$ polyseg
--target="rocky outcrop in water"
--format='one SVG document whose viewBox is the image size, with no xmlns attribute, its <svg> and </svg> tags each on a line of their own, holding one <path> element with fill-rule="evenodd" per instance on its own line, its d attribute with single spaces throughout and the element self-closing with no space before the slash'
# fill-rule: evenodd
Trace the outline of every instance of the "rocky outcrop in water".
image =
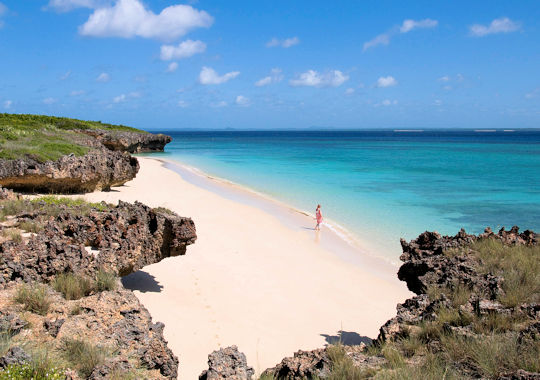
<svg viewBox="0 0 540 380">
<path fill-rule="evenodd" d="M 135 177 L 139 169 L 138 160 L 126 153 L 112 151 L 105 149 L 91 151 L 84 156 L 66 155 L 55 161 L 49 161 L 41 163 L 31 158 L 24 158 L 13 160 L 0 160 L 0 185 L 17 191 L 34 192 L 73 193 L 84 193 L 99 190 L 107 190 L 114 186 L 119 186 Z"/>
<path fill-rule="evenodd" d="M 24 223 L 30 223 L 45 216 L 48 217 L 39 234 L 31 234 L 20 241 L 7 240 L 0 243 L 2 258 L 0 262 L 0 284 L 15 280 L 48 282 L 58 273 L 71 272 L 92 277 L 98 270 L 103 269 L 123 277 L 148 265 L 159 262 L 165 258 L 184 254 L 187 246 L 196 240 L 195 226 L 192 220 L 166 211 L 155 210 L 137 202 L 133 204 L 120 201 L 117 206 L 103 205 L 104 211 L 91 209 L 85 214 L 67 206 L 60 206 L 54 211 L 55 215 L 46 215 L 46 203 L 41 210 L 38 203 L 32 203 L 32 209 L 9 220 L 9 226 L 16 227 Z"/>
<path fill-rule="evenodd" d="M 111 131 L 95 129 L 81 130 L 80 131 L 97 139 L 102 144 L 109 149 L 115 151 L 119 151 L 132 153 L 153 152 L 163 151 L 165 145 L 173 140 L 170 136 L 162 134 L 140 133 L 125 131 Z"/>
</svg>

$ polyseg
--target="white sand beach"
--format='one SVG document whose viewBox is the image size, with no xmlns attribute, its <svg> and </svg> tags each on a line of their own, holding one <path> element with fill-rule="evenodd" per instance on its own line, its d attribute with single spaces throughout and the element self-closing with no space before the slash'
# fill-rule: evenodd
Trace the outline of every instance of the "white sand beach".
<svg viewBox="0 0 540 380">
<path fill-rule="evenodd" d="M 306 216 L 299 216 L 297 225 L 291 222 L 286 223 L 276 214 L 187 181 L 155 158 L 139 158 L 141 167 L 136 179 L 111 191 L 87 194 L 85 198 L 92 201 L 104 200 L 113 203 L 122 200 L 132 202 L 138 200 L 153 207 L 162 206 L 193 219 L 196 225 L 198 238 L 195 244 L 188 247 L 186 255 L 164 260 L 124 279 L 125 284 L 132 289 L 156 321 L 165 322 L 164 333 L 170 347 L 179 358 L 179 379 L 195 379 L 207 366 L 207 355 L 214 350 L 231 345 L 237 345 L 257 373 L 276 364 L 299 349 L 307 350 L 321 347 L 341 330 L 349 333 L 343 338 L 357 342 L 366 337 L 375 338 L 381 325 L 395 314 L 396 304 L 412 295 L 395 274 L 397 267 L 376 259 L 350 260 L 340 252 L 340 244 L 332 244 L 331 231 L 324 227 L 318 236 L 311 228 L 314 220 Z"/>
</svg>

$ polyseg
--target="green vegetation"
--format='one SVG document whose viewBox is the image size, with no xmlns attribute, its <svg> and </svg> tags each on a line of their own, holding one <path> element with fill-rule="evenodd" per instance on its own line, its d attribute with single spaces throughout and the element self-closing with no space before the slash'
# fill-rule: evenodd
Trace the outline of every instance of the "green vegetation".
<svg viewBox="0 0 540 380">
<path fill-rule="evenodd" d="M 112 350 L 107 348 L 93 345 L 81 339 L 65 339 L 63 343 L 63 354 L 66 360 L 85 378 L 89 377 L 94 367 L 98 366 L 104 362 L 106 358 L 112 355 Z"/>
<path fill-rule="evenodd" d="M 118 282 L 117 276 L 113 273 L 102 270 L 99 270 L 96 275 L 95 284 L 97 291 L 101 292 L 104 291 L 108 291 L 115 290 L 117 286 L 117 280 Z"/>
<path fill-rule="evenodd" d="M 87 277 L 70 273 L 62 273 L 56 277 L 52 284 L 54 289 L 62 294 L 66 300 L 76 300 L 94 293 L 116 289 L 117 283 L 117 278 L 115 274 L 101 270 L 96 275 L 95 280 Z"/>
<path fill-rule="evenodd" d="M 481 273 L 491 273 L 500 276 L 504 278 L 503 287 L 505 294 L 499 298 L 500 303 L 508 307 L 513 307 L 525 303 L 540 303 L 540 246 L 510 246 L 504 245 L 499 241 L 492 239 L 485 239 L 477 242 L 472 245 L 473 253 L 477 255 L 481 260 L 482 264 L 477 270 Z"/>
<path fill-rule="evenodd" d="M 89 150 L 84 141 L 85 136 L 79 131 L 97 129 L 116 131 L 128 131 L 142 133 L 148 133 L 143 131 L 121 125 L 115 125 L 92 121 L 85 121 L 67 118 L 40 115 L 8 114 L 0 114 L 0 158 L 7 159 L 15 159 L 25 157 L 30 157 L 40 162 L 57 159 L 64 155 L 73 154 L 78 156 L 86 154 Z"/>
<path fill-rule="evenodd" d="M 153 208 L 152 211 L 154 211 L 156 213 L 160 213 L 168 215 L 175 215 L 175 213 L 171 210 L 167 208 L 163 207 L 156 207 L 158 208 Z"/>
<path fill-rule="evenodd" d="M 52 284 L 54 289 L 62 294 L 66 300 L 76 300 L 88 295 L 92 293 L 94 289 L 94 285 L 92 281 L 88 278 L 83 276 L 79 276 L 72 273 L 62 273 L 56 277 Z"/>
<path fill-rule="evenodd" d="M 30 379 L 37 380 L 65 380 L 64 369 L 53 367 L 42 367 L 33 363 L 28 364 L 18 365 L 10 365 L 2 370 L 0 370 L 0 380 L 26 380 Z"/>
<path fill-rule="evenodd" d="M 99 203 L 95 203 L 87 202 L 83 199 L 79 198 L 61 197 L 49 195 L 28 200 L 24 199 L 14 200 L 6 200 L 0 202 L 0 220 L 5 220 L 8 216 L 12 216 L 24 213 L 37 213 L 46 216 L 57 216 L 67 208 L 79 215 L 87 215 L 93 211 L 106 211 L 115 206 L 103 202 Z M 36 219 L 20 222 L 19 229 L 31 232 L 39 232 L 42 228 L 43 223 L 46 219 L 37 217 Z"/>
<path fill-rule="evenodd" d="M 2 229 L 2 236 L 6 238 L 15 242 L 21 242 L 22 240 L 21 232 L 19 230 L 11 228 L 4 228 L 6 229 Z"/>
<path fill-rule="evenodd" d="M 357 380 L 364 379 L 374 374 L 374 371 L 368 370 L 362 370 L 354 365 L 352 359 L 347 354 L 342 344 L 328 346 L 327 351 L 328 355 L 332 363 L 331 373 L 328 379 L 331 380 L 337 380 L 344 379 Z"/>
<path fill-rule="evenodd" d="M 368 378 L 381 380 L 416 379 L 465 379 L 478 378 L 495 379 L 504 374 L 521 369 L 532 372 L 540 372 L 540 339 L 536 336 L 520 337 L 520 332 L 532 323 L 532 319 L 515 307 L 522 304 L 540 302 L 540 246 L 506 245 L 495 239 L 479 240 L 467 248 L 449 250 L 444 253 L 452 257 L 466 254 L 473 255 L 479 259 L 475 269 L 481 274 L 490 274 L 503 277 L 503 291 L 497 300 L 508 309 L 503 312 L 476 313 L 460 306 L 467 304 L 473 294 L 481 297 L 485 295 L 474 293 L 472 288 L 458 283 L 446 286 L 432 285 L 425 290 L 431 300 L 449 300 L 434 309 L 434 318 L 403 326 L 403 331 L 394 341 L 376 342 L 367 348 L 365 355 L 384 357 L 387 362 L 382 368 L 362 373 L 354 364 L 342 345 L 328 346 L 327 352 L 332 364 L 332 379 L 361 379 Z"/>
<path fill-rule="evenodd" d="M 35 284 L 22 284 L 18 289 L 15 296 L 15 301 L 23 305 L 25 310 L 38 314 L 42 315 L 46 315 L 49 309 L 51 302 L 48 292 L 48 290 L 46 286 L 34 283 Z"/>
</svg>

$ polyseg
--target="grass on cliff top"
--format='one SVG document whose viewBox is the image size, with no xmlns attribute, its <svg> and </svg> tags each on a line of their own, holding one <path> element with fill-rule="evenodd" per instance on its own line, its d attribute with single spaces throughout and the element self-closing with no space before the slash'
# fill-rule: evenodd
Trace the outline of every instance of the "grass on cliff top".
<svg viewBox="0 0 540 380">
<path fill-rule="evenodd" d="M 540 303 L 540 245 L 530 246 L 519 245 L 515 246 L 503 245 L 500 241 L 493 239 L 484 239 L 476 242 L 471 246 L 473 253 L 477 255 L 481 260 L 481 264 L 478 269 L 478 271 L 485 274 L 490 273 L 505 278 L 502 286 L 505 294 L 499 297 L 499 301 L 504 305 L 508 307 L 513 307 L 525 303 Z"/>
<path fill-rule="evenodd" d="M 77 213 L 77 215 L 87 215 L 92 211 L 97 211 L 104 212 L 115 206 L 101 202 L 88 202 L 81 198 L 58 197 L 56 196 L 48 195 L 29 200 L 25 199 L 0 201 L 0 221 L 5 220 L 7 216 L 12 216 L 24 213 L 42 213 L 48 216 L 58 216 L 60 212 L 65 211 L 66 208 Z M 19 228 L 29 232 L 36 232 L 40 230 L 39 219 L 32 222 L 21 222 Z"/>
<path fill-rule="evenodd" d="M 148 132 L 121 125 L 115 125 L 92 121 L 85 121 L 74 119 L 41 115 L 13 114 L 2 113 L 0 117 L 0 159 L 16 159 L 26 157 L 32 158 L 40 162 L 56 160 L 65 155 L 72 154 L 79 156 L 86 154 L 89 150 L 75 130 L 81 130 L 100 129 L 114 131 L 125 131 L 143 133 Z"/>
</svg>

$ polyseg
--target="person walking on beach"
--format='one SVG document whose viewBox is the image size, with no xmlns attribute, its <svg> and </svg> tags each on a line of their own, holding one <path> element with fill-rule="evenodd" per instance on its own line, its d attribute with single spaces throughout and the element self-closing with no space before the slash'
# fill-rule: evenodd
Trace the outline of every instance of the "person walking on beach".
<svg viewBox="0 0 540 380">
<path fill-rule="evenodd" d="M 320 204 L 318 204 L 316 210 L 316 224 L 317 222 L 315 229 L 316 231 L 320 231 L 320 224 L 322 223 L 323 219 L 321 208 Z"/>
</svg>

